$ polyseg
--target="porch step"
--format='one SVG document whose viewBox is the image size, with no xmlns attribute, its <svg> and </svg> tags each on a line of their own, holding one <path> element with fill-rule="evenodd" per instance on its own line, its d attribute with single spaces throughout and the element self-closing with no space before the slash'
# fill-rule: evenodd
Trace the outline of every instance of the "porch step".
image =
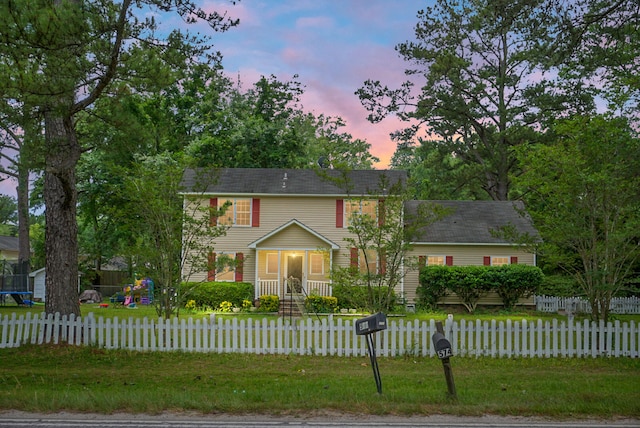
<svg viewBox="0 0 640 428">
<path fill-rule="evenodd" d="M 303 315 L 304 300 L 299 298 L 285 298 L 280 300 L 279 315 L 284 316 L 299 316 Z"/>
</svg>

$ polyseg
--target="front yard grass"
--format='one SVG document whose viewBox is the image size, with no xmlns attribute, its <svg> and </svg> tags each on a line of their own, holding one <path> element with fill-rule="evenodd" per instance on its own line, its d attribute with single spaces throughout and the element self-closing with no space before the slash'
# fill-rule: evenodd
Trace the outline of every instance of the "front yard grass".
<svg viewBox="0 0 640 428">
<path fill-rule="evenodd" d="M 268 355 L 136 352 L 69 346 L 26 346 L 0 350 L 0 410 L 12 409 L 33 412 L 94 412 L 103 413 L 126 412 L 155 414 L 165 411 L 211 413 L 287 415 L 303 416 L 326 411 L 350 414 L 399 415 L 428 415 L 432 414 L 477 415 L 487 414 L 568 418 L 640 418 L 640 360 L 627 358 L 569 359 L 526 359 L 452 358 L 451 362 L 457 391 L 457 401 L 449 398 L 441 361 L 436 358 L 378 358 L 383 393 L 378 395 L 368 357 L 274 356 Z"/>
</svg>

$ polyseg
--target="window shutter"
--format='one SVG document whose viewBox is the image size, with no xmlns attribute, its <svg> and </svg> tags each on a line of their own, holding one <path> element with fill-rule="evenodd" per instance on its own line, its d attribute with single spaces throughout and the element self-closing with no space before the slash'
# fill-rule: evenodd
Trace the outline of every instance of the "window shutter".
<svg viewBox="0 0 640 428">
<path fill-rule="evenodd" d="M 453 266 L 453 256 L 445 256 L 445 262 L 446 266 Z"/>
<path fill-rule="evenodd" d="M 251 226 L 254 227 L 259 227 L 260 225 L 260 199 L 256 198 L 252 199 L 252 217 Z"/>
<path fill-rule="evenodd" d="M 243 257 L 243 253 L 236 253 L 235 258 L 236 262 L 235 271 L 235 281 L 238 282 L 242 282 L 243 280 L 243 264 L 244 260 Z"/>
<path fill-rule="evenodd" d="M 419 268 L 422 268 L 426 266 L 427 258 L 426 256 L 419 256 L 418 259 L 418 264 Z"/>
<path fill-rule="evenodd" d="M 210 206 L 210 226 L 216 226 L 217 224 L 217 217 L 214 215 L 217 211 L 218 198 L 210 198 L 209 204 Z"/>
<path fill-rule="evenodd" d="M 384 253 L 380 253 L 379 256 L 380 257 L 379 264 L 379 274 L 381 275 L 385 275 L 386 271 L 386 256 Z"/>
<path fill-rule="evenodd" d="M 216 270 L 215 263 L 216 257 L 216 253 L 211 251 L 208 255 L 208 267 L 207 280 L 210 281 L 215 281 L 215 276 Z"/>
<path fill-rule="evenodd" d="M 384 215 L 385 217 L 384 202 L 386 202 L 382 199 L 378 201 L 378 226 L 380 227 L 384 225 L 385 221 Z"/>
<path fill-rule="evenodd" d="M 357 268 L 358 266 L 358 249 L 354 247 L 353 246 L 350 250 L 350 266 L 353 268 Z"/>
<path fill-rule="evenodd" d="M 484 256 L 483 260 L 483 264 L 486 266 L 490 266 L 491 264 L 491 257 L 489 256 Z"/>
<path fill-rule="evenodd" d="M 343 222 L 344 210 L 344 202 L 342 199 L 338 199 L 337 201 L 336 199 L 336 228 L 343 228 L 344 220 Z"/>
<path fill-rule="evenodd" d="M 518 264 L 518 257 L 514 256 L 513 255 L 510 259 L 510 263 L 513 264 Z"/>
</svg>

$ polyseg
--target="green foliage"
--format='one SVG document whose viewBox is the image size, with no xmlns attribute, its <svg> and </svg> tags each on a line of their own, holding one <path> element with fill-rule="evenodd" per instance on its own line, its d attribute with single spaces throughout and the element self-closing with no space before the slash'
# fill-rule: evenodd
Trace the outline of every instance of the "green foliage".
<svg viewBox="0 0 640 428">
<path fill-rule="evenodd" d="M 321 296 L 311 295 L 306 297 L 305 302 L 305 311 L 312 313 L 334 313 L 338 308 L 338 299 L 333 296 Z"/>
<path fill-rule="evenodd" d="M 432 310 L 436 309 L 438 301 L 449 293 L 449 285 L 456 280 L 456 271 L 446 266 L 429 266 L 420 270 L 419 277 L 419 285 L 416 291 L 418 299 L 418 305 L 421 309 Z"/>
<path fill-rule="evenodd" d="M 220 305 L 216 308 L 221 312 L 226 313 L 231 312 L 232 308 L 234 307 L 233 303 L 232 303 L 228 301 L 224 301 L 220 303 Z"/>
<path fill-rule="evenodd" d="M 552 275 L 546 274 L 543 279 L 537 294 L 549 296 L 570 297 L 580 295 L 581 290 L 575 278 L 567 275 L 560 275 L 558 274 Z"/>
<path fill-rule="evenodd" d="M 490 286 L 502 299 L 505 310 L 512 310 L 515 305 L 520 298 L 532 295 L 538 292 L 544 276 L 542 272 L 538 267 L 525 265 L 511 264 L 488 269 L 485 275 Z"/>
<path fill-rule="evenodd" d="M 537 292 L 543 279 L 542 271 L 534 266 L 512 264 L 500 266 L 428 266 L 423 268 L 420 273 L 420 284 L 417 291 L 419 306 L 432 309 L 436 307 L 438 300 L 448 293 L 455 293 L 461 300 L 469 312 L 473 312 L 477 305 L 478 300 L 489 292 L 494 291 L 502 298 L 505 309 L 511 310 L 520 298 L 526 295 Z"/>
<path fill-rule="evenodd" d="M 259 297 L 259 310 L 262 312 L 278 312 L 280 305 L 279 297 L 276 295 L 263 295 Z"/>
<path fill-rule="evenodd" d="M 558 121 L 549 133 L 554 143 L 519 151 L 520 161 L 526 168 L 526 172 L 517 178 L 520 185 L 528 190 L 526 199 L 528 211 L 544 241 L 540 253 L 549 267 L 557 267 L 575 278 L 585 296 L 591 304 L 593 320 L 608 319 L 611 298 L 623 289 L 627 280 L 634 275 L 634 270 L 640 258 L 640 247 L 638 243 L 638 231 L 640 227 L 640 139 L 626 118 L 612 118 L 605 116 L 581 116 Z"/>
<path fill-rule="evenodd" d="M 254 294 L 253 286 L 251 283 L 237 282 L 214 282 L 194 283 L 188 283 L 184 284 L 185 289 L 184 294 L 189 296 L 189 299 L 195 300 L 197 307 L 217 309 L 225 301 L 230 302 L 232 306 L 239 307 L 243 307 L 243 302 L 246 300 L 252 301 Z"/>
<path fill-rule="evenodd" d="M 390 287 L 385 286 L 373 287 L 348 285 L 346 284 L 333 284 L 333 296 L 337 298 L 337 306 L 340 308 L 360 308 L 370 310 L 366 303 L 371 300 L 376 301 L 388 301 L 387 306 L 380 309 L 386 312 L 390 312 L 398 303 L 398 297 Z"/>
</svg>

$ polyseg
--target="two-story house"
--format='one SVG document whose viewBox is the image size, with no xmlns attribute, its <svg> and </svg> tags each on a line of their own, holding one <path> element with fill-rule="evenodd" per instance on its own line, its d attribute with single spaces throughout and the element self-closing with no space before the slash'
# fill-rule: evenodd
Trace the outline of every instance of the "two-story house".
<svg viewBox="0 0 640 428">
<path fill-rule="evenodd" d="M 331 295 L 330 273 L 334 267 L 354 265 L 354 252 L 344 238 L 350 235 L 348 224 L 353 213 L 366 213 L 375 218 L 378 204 L 383 202 L 386 189 L 378 189 L 384 175 L 387 184 L 406 183 L 406 172 L 394 170 L 361 170 L 344 173 L 334 170 L 322 170 L 322 174 L 332 177 L 337 181 L 329 180 L 311 169 L 229 169 L 211 171 L 185 170 L 183 180 L 185 203 L 199 202 L 215 208 L 228 204 L 225 214 L 211 222 L 230 226 L 225 236 L 217 237 L 209 258 L 224 256 L 235 261 L 235 266 L 221 270 L 202 271 L 190 277 L 190 281 L 242 281 L 254 284 L 256 297 L 272 293 L 283 298 L 292 292 L 290 284 L 298 284 L 307 293 Z M 438 201 L 450 210 L 447 217 L 424 229 L 411 254 L 425 264 L 444 264 L 451 265 L 520 263 L 535 264 L 534 256 L 492 235 L 490 230 L 510 223 L 523 232 L 534 231 L 527 219 L 518 212 L 519 205 L 509 202 Z M 408 272 L 396 291 L 410 302 L 415 298 L 418 281 L 418 272 Z M 407 211 L 415 210 L 419 201 L 410 201 L 404 204 Z"/>
</svg>

